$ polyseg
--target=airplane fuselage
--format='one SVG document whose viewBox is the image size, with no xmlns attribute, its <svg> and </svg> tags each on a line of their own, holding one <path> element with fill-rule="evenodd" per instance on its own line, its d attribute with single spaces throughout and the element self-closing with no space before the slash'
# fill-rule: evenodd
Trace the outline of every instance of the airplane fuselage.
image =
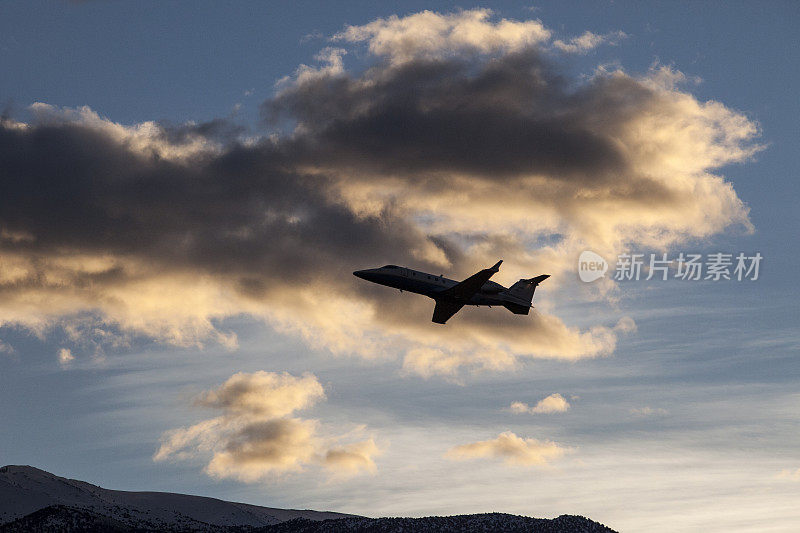
<svg viewBox="0 0 800 533">
<path fill-rule="evenodd" d="M 432 322 L 443 324 L 465 305 L 485 306 L 502 305 L 515 314 L 527 315 L 531 307 L 532 298 L 537 285 L 549 276 L 543 275 L 528 279 L 522 279 L 508 288 L 489 280 L 491 276 L 499 271 L 501 260 L 492 267 L 483 270 L 460 282 L 444 277 L 394 265 L 388 265 L 378 268 L 355 271 L 354 275 L 362 279 L 401 290 L 428 296 L 436 301 Z"/>
<path fill-rule="evenodd" d="M 401 290 L 423 295 L 436 299 L 441 296 L 443 292 L 460 283 L 448 278 L 393 265 L 388 265 L 380 268 L 357 271 L 353 274 L 362 279 Z M 481 287 L 479 291 L 463 302 L 466 305 L 483 305 L 487 306 L 502 305 L 509 300 L 507 296 L 501 294 L 506 288 L 494 281 L 487 281 Z M 523 305 L 527 302 L 518 302 Z"/>
</svg>

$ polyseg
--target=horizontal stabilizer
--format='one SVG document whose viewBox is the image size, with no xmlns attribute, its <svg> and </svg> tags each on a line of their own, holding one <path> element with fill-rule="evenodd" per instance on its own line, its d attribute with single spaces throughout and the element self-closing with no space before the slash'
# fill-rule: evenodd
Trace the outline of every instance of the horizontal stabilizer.
<svg viewBox="0 0 800 533">
<path fill-rule="evenodd" d="M 541 275 L 536 277 L 528 279 L 527 281 L 535 285 L 537 285 L 546 279 L 550 277 L 550 275 Z"/>
<path fill-rule="evenodd" d="M 521 279 L 503 293 L 524 304 L 530 307 L 535 290 L 539 283 L 550 277 L 550 275 L 542 275 L 527 279 Z M 527 310 L 523 312 L 518 304 L 504 305 L 515 314 L 527 314 Z"/>
</svg>

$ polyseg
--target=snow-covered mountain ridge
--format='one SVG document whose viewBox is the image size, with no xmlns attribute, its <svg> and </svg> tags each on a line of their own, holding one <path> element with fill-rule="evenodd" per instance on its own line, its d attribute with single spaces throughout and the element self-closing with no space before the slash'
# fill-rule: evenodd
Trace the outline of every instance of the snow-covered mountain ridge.
<svg viewBox="0 0 800 533">
<path fill-rule="evenodd" d="M 0 524 L 7 523 L 44 508 L 52 506 L 61 506 L 89 511 L 124 523 L 145 522 L 158 527 L 171 527 L 175 524 L 225 526 L 262 526 L 275 524 L 295 518 L 322 520 L 352 516 L 340 513 L 270 508 L 219 500 L 214 498 L 159 492 L 133 492 L 110 490 L 78 480 L 63 478 L 33 467 L 11 465 L 0 468 Z"/>
</svg>

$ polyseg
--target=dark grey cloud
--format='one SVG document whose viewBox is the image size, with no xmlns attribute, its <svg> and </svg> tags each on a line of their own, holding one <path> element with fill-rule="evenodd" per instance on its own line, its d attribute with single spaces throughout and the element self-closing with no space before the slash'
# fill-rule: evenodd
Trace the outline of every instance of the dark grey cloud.
<svg viewBox="0 0 800 533">
<path fill-rule="evenodd" d="M 590 181 L 605 181 L 628 172 L 626 157 L 615 139 L 616 128 L 625 123 L 628 115 L 650 106 L 655 92 L 635 83 L 617 84 L 612 88 L 599 81 L 575 90 L 554 66 L 532 48 L 485 61 L 473 57 L 421 58 L 396 66 L 385 61 L 357 75 L 332 73 L 292 86 L 261 106 L 268 124 L 290 117 L 302 125 L 302 132 L 291 144 L 305 157 L 314 157 L 318 162 L 390 173 L 404 172 L 412 179 L 424 179 L 426 172 L 461 172 L 500 181 L 521 175 L 537 174 Z M 606 94 L 610 89 L 615 93 L 612 99 Z"/>
<path fill-rule="evenodd" d="M 625 165 L 622 157 L 610 142 L 587 125 L 597 119 L 577 110 L 585 95 L 567 93 L 566 82 L 533 49 L 477 64 L 464 58 L 412 61 L 398 67 L 383 62 L 357 76 L 328 76 L 284 90 L 262 107 L 271 120 L 285 116 L 305 126 L 302 134 L 248 146 L 235 140 L 243 130 L 226 118 L 205 123 L 161 127 L 157 139 L 177 148 L 195 139 L 221 143 L 222 151 L 200 152 L 186 160 L 176 161 L 136 149 L 89 124 L 47 120 L 24 129 L 0 129 L 0 170 L 4 189 L 0 203 L 0 224 L 6 231 L 33 235 L 33 240 L 2 241 L 2 249 L 27 253 L 76 252 L 132 254 L 175 268 L 198 268 L 229 277 L 238 275 L 242 289 L 257 292 L 274 277 L 293 280 L 322 275 L 327 267 L 336 270 L 332 277 L 362 265 L 413 260 L 409 251 L 427 238 L 451 259 L 461 259 L 462 253 L 442 236 L 425 236 L 402 214 L 402 205 L 387 205 L 378 216 L 356 216 L 331 189 L 343 177 L 302 171 L 310 166 L 339 170 L 364 167 L 384 173 L 402 172 L 411 179 L 432 180 L 426 172 L 465 172 L 500 180 L 527 173 L 574 174 L 598 179 Z M 123 273 L 118 269 L 98 274 L 96 281 Z"/>
<path fill-rule="evenodd" d="M 242 287 L 255 292 L 271 278 L 302 279 L 333 269 L 337 277 L 356 266 L 413 260 L 410 251 L 427 239 L 451 260 L 462 260 L 463 252 L 441 235 L 425 235 L 409 221 L 401 203 L 387 204 L 378 215 L 358 216 L 336 194 L 349 169 L 426 181 L 432 189 L 449 187 L 454 174 L 465 173 L 500 182 L 532 173 L 590 183 L 616 180 L 618 194 L 664 200 L 664 190 L 647 180 L 629 180 L 625 156 L 614 140 L 615 128 L 652 101 L 653 91 L 633 82 L 613 83 L 601 79 L 576 91 L 536 50 L 530 49 L 493 58 L 457 57 L 413 60 L 397 66 L 384 61 L 357 75 L 327 75 L 288 87 L 262 106 L 270 122 L 288 118 L 303 126 L 298 134 L 248 145 L 236 140 L 242 129 L 228 120 L 160 128 L 156 140 L 179 148 L 194 139 L 221 143 L 218 151 L 202 151 L 178 161 L 136 148 L 91 125 L 65 121 L 44 121 L 24 129 L 0 128 L 0 225 L 8 232 L 32 235 L 33 240 L 1 241 L 3 250 L 28 253 L 77 252 L 132 254 L 175 268 L 199 268 L 225 276 L 239 276 Z"/>
<path fill-rule="evenodd" d="M 328 192 L 329 181 L 322 175 L 304 175 L 281 147 L 265 141 L 253 146 L 231 145 L 218 154 L 201 154 L 187 162 L 170 161 L 152 153 L 141 153 L 89 126 L 66 123 L 18 129 L 0 128 L 0 176 L 3 185 L 0 200 L 0 225 L 7 233 L 31 235 L 31 239 L 0 241 L 2 251 L 44 255 L 65 252 L 131 254 L 175 268 L 198 268 L 225 276 L 241 276 L 243 287 L 255 288 L 267 278 L 284 278 L 290 281 L 318 275 L 333 266 L 339 276 L 342 269 L 382 261 L 386 256 L 408 258 L 407 249 L 422 235 L 389 208 L 377 216 L 359 218 Z"/>
</svg>

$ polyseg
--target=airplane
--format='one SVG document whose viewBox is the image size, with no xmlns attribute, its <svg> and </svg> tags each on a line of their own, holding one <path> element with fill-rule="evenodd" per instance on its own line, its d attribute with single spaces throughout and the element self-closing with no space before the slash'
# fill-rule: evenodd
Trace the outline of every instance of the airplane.
<svg viewBox="0 0 800 533">
<path fill-rule="evenodd" d="M 527 279 L 521 279 L 509 288 L 489 280 L 499 269 L 502 259 L 490 268 L 484 269 L 460 282 L 407 268 L 394 265 L 352 272 L 357 277 L 371 282 L 426 296 L 436 300 L 432 321 L 443 325 L 465 305 L 485 306 L 502 305 L 514 314 L 528 315 L 531 306 L 532 298 L 537 285 L 550 276 L 542 275 Z"/>
</svg>

